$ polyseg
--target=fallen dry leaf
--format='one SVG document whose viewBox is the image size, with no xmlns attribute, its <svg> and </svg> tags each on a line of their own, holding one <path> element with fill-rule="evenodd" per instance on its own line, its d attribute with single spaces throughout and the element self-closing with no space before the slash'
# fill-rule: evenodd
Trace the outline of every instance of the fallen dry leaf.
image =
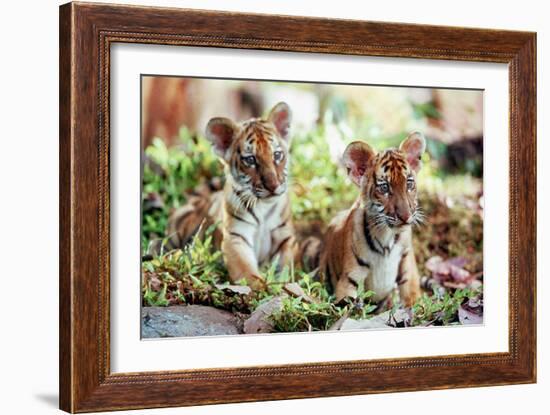
<svg viewBox="0 0 550 415">
<path fill-rule="evenodd" d="M 365 329 L 388 328 L 393 328 L 393 326 L 389 324 L 390 316 L 390 311 L 387 311 L 374 317 L 369 319 L 353 320 L 355 319 L 347 318 L 341 325 L 339 330 L 361 330 Z"/>
<path fill-rule="evenodd" d="M 233 294 L 248 295 L 252 292 L 251 288 L 247 286 L 235 285 L 219 284 L 215 284 L 215 287 L 220 290 L 224 291 L 230 294 Z"/>
<path fill-rule="evenodd" d="M 475 279 L 475 276 L 463 268 L 469 261 L 463 257 L 457 257 L 444 260 L 439 256 L 435 256 L 426 261 L 425 267 L 432 273 L 432 277 L 438 282 L 448 288 L 464 288 Z"/>
<path fill-rule="evenodd" d="M 310 303 L 319 302 L 317 301 L 316 301 L 311 297 L 305 293 L 298 283 L 294 282 L 295 283 L 288 283 L 283 286 L 283 290 L 288 294 L 293 297 L 297 298 L 301 298 L 306 302 L 312 304 Z"/>
<path fill-rule="evenodd" d="M 483 299 L 480 297 L 467 299 L 459 308 L 458 313 L 459 320 L 461 324 L 483 324 Z"/>
<path fill-rule="evenodd" d="M 160 290 L 162 286 L 162 282 L 158 277 L 157 275 L 152 273 L 148 273 L 148 280 L 150 288 L 153 291 L 160 291 Z"/>
<path fill-rule="evenodd" d="M 410 327 L 412 320 L 412 310 L 409 308 L 400 308 L 391 313 L 390 312 L 389 324 L 394 327 Z"/>
<path fill-rule="evenodd" d="M 271 299 L 257 308 L 244 323 L 243 330 L 245 334 L 264 333 L 268 333 L 273 331 L 273 326 L 269 319 L 270 316 L 281 310 L 283 296 L 278 296 Z"/>
</svg>

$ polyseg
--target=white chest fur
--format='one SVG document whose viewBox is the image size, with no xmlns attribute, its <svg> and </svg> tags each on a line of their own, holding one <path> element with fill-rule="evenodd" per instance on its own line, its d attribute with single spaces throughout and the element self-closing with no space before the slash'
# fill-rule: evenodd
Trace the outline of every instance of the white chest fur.
<svg viewBox="0 0 550 415">
<path fill-rule="evenodd" d="M 280 225 L 281 221 L 281 212 L 285 205 L 285 196 L 280 196 L 265 200 L 259 200 L 249 209 L 242 207 L 239 212 L 239 215 L 246 220 L 234 222 L 229 231 L 238 233 L 244 237 L 250 244 L 256 260 L 259 264 L 269 259 L 270 253 L 272 249 L 272 231 Z"/>
<path fill-rule="evenodd" d="M 395 287 L 399 270 L 399 266 L 404 250 L 404 246 L 396 242 L 396 236 L 395 232 L 388 228 L 377 234 L 371 234 L 363 229 L 365 222 L 363 216 L 363 211 L 359 209 L 356 213 L 354 223 L 353 244 L 355 249 L 362 259 L 367 262 L 369 266 L 359 266 L 355 268 L 351 276 L 358 284 L 363 284 L 366 290 L 372 290 L 375 294 L 373 301 L 380 301 L 387 297 Z M 367 236 L 370 240 L 371 244 L 366 240 Z"/>
<path fill-rule="evenodd" d="M 395 286 L 398 273 L 399 264 L 402 256 L 402 246 L 396 245 L 388 254 L 384 256 L 377 254 L 372 255 L 370 258 L 370 270 L 364 282 L 366 289 L 374 291 L 376 293 L 374 300 L 379 301 L 389 295 Z"/>
<path fill-rule="evenodd" d="M 280 204 L 278 199 L 283 199 L 277 197 L 275 201 L 258 201 L 255 211 L 259 222 L 258 226 L 254 235 L 254 249 L 259 262 L 262 262 L 267 259 L 272 248 L 272 240 L 271 231 L 280 224 Z"/>
</svg>

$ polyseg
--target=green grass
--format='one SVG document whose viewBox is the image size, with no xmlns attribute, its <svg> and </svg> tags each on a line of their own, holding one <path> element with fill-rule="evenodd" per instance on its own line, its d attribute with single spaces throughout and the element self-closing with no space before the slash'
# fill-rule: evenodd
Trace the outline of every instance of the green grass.
<svg viewBox="0 0 550 415">
<path fill-rule="evenodd" d="M 169 149 L 161 139 L 154 139 L 153 144 L 145 149 L 146 160 L 144 164 L 142 180 L 143 185 L 142 196 L 142 249 L 145 250 L 151 240 L 164 237 L 168 217 L 171 211 L 186 202 L 185 193 L 190 191 L 214 178 L 223 178 L 223 170 L 219 161 L 212 151 L 209 142 L 203 137 L 190 135 L 187 129 L 182 128 L 180 132 L 181 145 Z M 147 201 L 153 197 L 158 202 L 153 206 Z"/>
<path fill-rule="evenodd" d="M 335 304 L 333 295 L 328 291 L 326 286 L 317 281 L 309 274 L 291 267 L 285 267 L 281 272 L 277 272 L 275 264 L 262 269 L 261 274 L 267 283 L 267 289 L 261 292 L 251 291 L 246 295 L 231 289 L 221 253 L 212 247 L 211 228 L 203 241 L 197 237 L 183 250 L 172 250 L 143 263 L 143 272 L 142 289 L 144 306 L 161 306 L 195 304 L 211 306 L 248 316 L 259 306 L 277 296 L 283 295 L 281 309 L 269 317 L 275 332 L 294 332 L 327 330 L 344 316 L 355 319 L 367 319 L 373 316 L 376 306 L 369 301 L 374 293 L 370 291 L 360 292 L 357 299 L 346 299 Z M 459 305 L 466 299 L 480 295 L 478 290 L 464 289 L 438 296 L 424 294 L 412 308 L 413 318 L 412 325 L 441 325 L 456 324 Z M 296 281 L 308 298 L 284 295 L 284 285 Z M 394 309 L 399 308 L 399 304 L 395 304 Z"/>
<path fill-rule="evenodd" d="M 468 288 L 464 289 L 458 289 L 452 293 L 446 292 L 442 295 L 434 294 L 430 296 L 424 293 L 422 296 L 412 308 L 413 314 L 413 325 L 424 325 L 428 324 L 443 325 L 447 325 L 458 324 L 458 310 L 461 304 L 467 299 L 474 298 L 480 295 L 481 289 L 473 289 Z"/>
<path fill-rule="evenodd" d="M 343 172 L 330 156 L 328 146 L 323 137 L 324 129 L 320 126 L 316 131 L 294 137 L 291 148 L 292 162 L 291 166 L 292 188 L 292 206 L 293 218 L 298 222 L 315 222 L 328 223 L 337 212 L 350 206 L 357 196 L 357 191 L 352 183 L 344 177 Z"/>
</svg>

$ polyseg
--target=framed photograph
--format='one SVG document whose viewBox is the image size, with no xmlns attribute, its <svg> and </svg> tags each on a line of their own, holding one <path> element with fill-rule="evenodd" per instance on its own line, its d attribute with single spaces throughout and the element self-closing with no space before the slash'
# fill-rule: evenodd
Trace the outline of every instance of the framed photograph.
<svg viewBox="0 0 550 415">
<path fill-rule="evenodd" d="M 60 407 L 69 413 L 526 383 L 536 382 L 536 34 L 524 32 L 97 4 L 69 3 L 60 7 Z"/>
</svg>

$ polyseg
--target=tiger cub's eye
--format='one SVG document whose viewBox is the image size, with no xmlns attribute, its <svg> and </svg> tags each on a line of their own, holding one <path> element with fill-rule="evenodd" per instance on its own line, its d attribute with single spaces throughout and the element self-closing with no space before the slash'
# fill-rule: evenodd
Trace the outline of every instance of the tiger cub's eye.
<svg viewBox="0 0 550 415">
<path fill-rule="evenodd" d="M 283 152 L 281 151 L 275 151 L 273 155 L 274 159 L 274 161 L 278 163 L 278 162 L 282 161 L 283 157 Z"/>
<path fill-rule="evenodd" d="M 383 182 L 377 185 L 378 189 L 381 193 L 386 194 L 389 192 L 389 185 L 385 182 Z"/>
<path fill-rule="evenodd" d="M 245 162 L 243 163 L 249 167 L 255 166 L 256 164 L 256 160 L 255 156 L 245 156 L 247 157 L 242 157 L 242 161 Z"/>
<path fill-rule="evenodd" d="M 415 186 L 415 183 L 413 178 L 408 178 L 407 181 L 407 190 L 410 191 L 414 190 Z"/>
</svg>

